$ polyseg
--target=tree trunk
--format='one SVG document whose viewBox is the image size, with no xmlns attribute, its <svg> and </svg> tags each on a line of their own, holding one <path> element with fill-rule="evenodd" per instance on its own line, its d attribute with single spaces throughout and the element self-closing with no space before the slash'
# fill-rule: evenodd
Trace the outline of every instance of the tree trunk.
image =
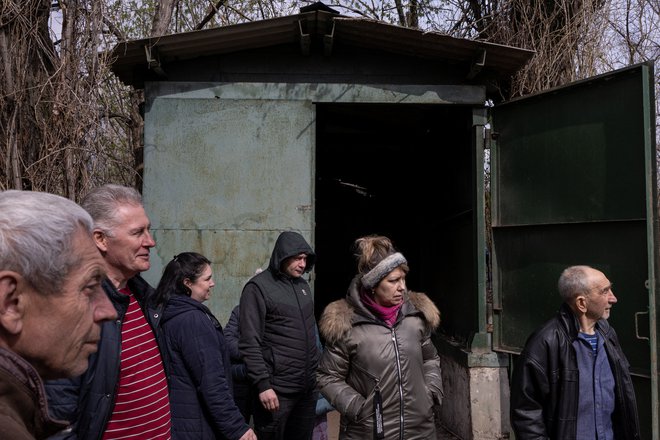
<svg viewBox="0 0 660 440">
<path fill-rule="evenodd" d="M 156 3 L 156 8 L 152 23 L 151 36 L 158 36 L 167 35 L 172 16 L 175 7 L 179 0 L 161 0 Z"/>
</svg>

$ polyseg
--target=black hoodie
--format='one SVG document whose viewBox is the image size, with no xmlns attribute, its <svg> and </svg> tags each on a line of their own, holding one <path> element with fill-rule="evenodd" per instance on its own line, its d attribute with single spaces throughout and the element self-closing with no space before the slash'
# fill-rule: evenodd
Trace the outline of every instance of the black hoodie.
<svg viewBox="0 0 660 440">
<path fill-rule="evenodd" d="M 307 264 L 305 272 L 311 271 L 317 258 L 311 247 L 300 234 L 293 232 L 283 232 L 277 239 L 267 269 L 249 280 L 243 290 L 240 301 L 240 333 L 239 348 L 248 370 L 248 375 L 257 388 L 259 393 L 272 388 L 277 394 L 290 395 L 312 390 L 316 387 L 315 373 L 320 355 L 316 344 L 317 334 L 312 293 L 309 285 L 303 277 L 291 278 L 280 271 L 282 262 L 287 258 L 303 253 L 307 254 Z"/>
</svg>

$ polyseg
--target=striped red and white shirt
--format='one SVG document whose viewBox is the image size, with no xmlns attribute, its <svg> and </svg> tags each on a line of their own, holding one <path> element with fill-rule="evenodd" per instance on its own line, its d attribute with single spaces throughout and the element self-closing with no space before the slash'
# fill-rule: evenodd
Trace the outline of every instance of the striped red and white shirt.
<svg viewBox="0 0 660 440">
<path fill-rule="evenodd" d="M 159 349 L 154 334 L 133 294 L 127 287 L 119 291 L 129 296 L 130 300 L 122 328 L 121 361 L 119 382 L 114 409 L 103 436 L 103 440 L 136 439 L 150 439 L 167 440 L 171 438 L 170 430 L 171 426 L 170 405 L 166 378 Z"/>
</svg>

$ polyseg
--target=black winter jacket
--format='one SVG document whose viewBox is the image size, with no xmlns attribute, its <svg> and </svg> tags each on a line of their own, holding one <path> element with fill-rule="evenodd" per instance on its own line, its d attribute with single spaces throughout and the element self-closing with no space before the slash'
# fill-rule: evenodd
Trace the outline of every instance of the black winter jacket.
<svg viewBox="0 0 660 440">
<path fill-rule="evenodd" d="M 513 371 L 511 390 L 511 421 L 517 440 L 526 440 L 531 439 L 572 440 L 576 438 L 577 426 L 577 413 L 579 393 L 579 374 L 575 350 L 572 344 L 578 336 L 579 325 L 569 306 L 563 303 L 556 317 L 548 321 L 529 337 Z M 596 326 L 599 336 L 603 338 L 608 358 L 615 380 L 615 411 L 612 419 L 615 440 L 640 440 L 638 415 L 634 391 L 629 369 L 629 364 L 621 349 L 616 333 L 606 320 L 600 320 Z"/>
<path fill-rule="evenodd" d="M 243 290 L 240 301 L 240 333 L 239 348 L 243 359 L 247 366 L 249 376 L 259 393 L 272 388 L 278 394 L 291 395 L 313 390 L 316 385 L 315 373 L 320 355 L 316 342 L 317 334 L 312 293 L 309 285 L 303 277 L 291 278 L 280 271 L 281 264 L 287 258 L 303 253 L 307 253 L 307 273 L 314 267 L 315 255 L 311 247 L 300 234 L 293 232 L 284 232 L 279 236 L 272 253 L 268 268 L 250 279 Z"/>
<path fill-rule="evenodd" d="M 232 377 L 235 388 L 237 383 L 249 385 L 249 379 L 247 373 L 247 368 L 241 357 L 238 345 L 239 341 L 239 322 L 240 318 L 239 311 L 239 307 L 237 304 L 232 311 L 229 319 L 224 329 L 225 340 L 227 345 L 230 356 Z"/>
<path fill-rule="evenodd" d="M 221 325 L 206 306 L 190 297 L 177 295 L 170 299 L 164 311 L 161 323 L 169 362 L 168 366 L 172 421 L 172 437 L 177 440 L 184 439 L 196 440 L 207 439 L 217 439 L 237 440 L 250 429 L 233 400 L 231 381 L 230 357 Z"/>
<path fill-rule="evenodd" d="M 72 379 L 63 379 L 46 382 L 50 413 L 56 418 L 72 421 L 71 429 L 55 438 L 96 440 L 101 438 L 112 413 L 119 379 L 121 351 L 121 328 L 129 302 L 129 297 L 119 292 L 107 278 L 103 283 L 104 290 L 115 307 L 118 314 L 117 320 L 103 323 L 98 351 L 90 356 L 88 370 L 82 375 Z M 159 330 L 159 322 L 161 315 L 161 308 L 152 305 L 154 290 L 142 277 L 136 276 L 128 281 L 128 286 L 135 296 L 155 334 L 162 355 L 163 352 L 162 339 Z M 167 364 L 163 358 L 163 366 Z"/>
</svg>

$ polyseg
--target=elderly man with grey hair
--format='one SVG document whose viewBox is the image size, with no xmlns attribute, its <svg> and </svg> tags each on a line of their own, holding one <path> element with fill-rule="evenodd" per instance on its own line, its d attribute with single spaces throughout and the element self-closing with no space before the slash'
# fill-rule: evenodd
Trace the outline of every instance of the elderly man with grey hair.
<svg viewBox="0 0 660 440">
<path fill-rule="evenodd" d="M 56 195 L 37 192 L 11 190 L 0 192 L 0 439 L 41 439 L 65 428 L 67 424 L 49 417 L 42 380 L 80 375 L 88 368 L 88 357 L 97 350 L 102 322 L 116 318 L 116 312 L 100 286 L 106 274 L 104 263 L 92 239 L 92 220 L 88 213 L 72 201 Z"/>
<path fill-rule="evenodd" d="M 587 265 L 566 267 L 559 278 L 558 289 L 563 302 L 556 316 L 544 324 L 529 337 L 513 371 L 511 390 L 511 422 L 517 440 L 535 439 L 562 440 L 566 439 L 587 440 L 599 439 L 640 440 L 637 406 L 628 361 L 623 352 L 616 333 L 607 320 L 617 299 L 612 289 L 612 284 L 602 272 Z"/>
<path fill-rule="evenodd" d="M 159 323 L 163 308 L 153 302 L 154 290 L 139 274 L 150 268 L 150 249 L 156 245 L 150 231 L 150 221 L 144 209 L 141 196 L 134 188 L 110 184 L 93 189 L 80 203 L 94 221 L 93 237 L 97 248 L 106 264 L 107 278 L 103 283 L 103 288 L 117 311 L 118 319 L 103 326 L 98 351 L 90 360 L 90 368 L 83 376 L 72 380 L 46 383 L 51 413 L 57 417 L 72 421 L 72 429 L 61 438 L 102 439 L 106 440 L 132 438 L 139 439 L 166 440 L 171 437 L 170 405 L 167 382 L 162 355 Z"/>
</svg>

